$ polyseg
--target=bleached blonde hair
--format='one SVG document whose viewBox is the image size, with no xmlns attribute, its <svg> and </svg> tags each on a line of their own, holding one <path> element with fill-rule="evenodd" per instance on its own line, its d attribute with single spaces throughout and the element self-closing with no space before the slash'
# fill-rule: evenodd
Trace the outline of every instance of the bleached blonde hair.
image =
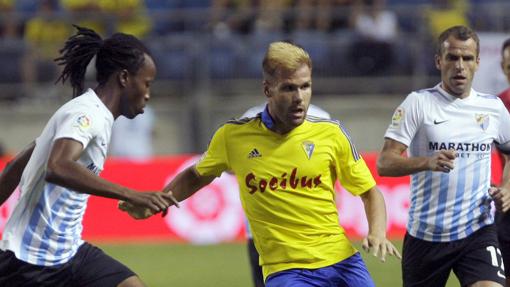
<svg viewBox="0 0 510 287">
<path fill-rule="evenodd" d="M 286 42 L 278 41 L 280 42 L 274 42 L 270 44 L 267 50 L 262 64 L 264 80 L 272 80 L 278 73 L 295 71 L 305 64 L 312 70 L 312 62 L 308 53 L 299 46 Z"/>
</svg>

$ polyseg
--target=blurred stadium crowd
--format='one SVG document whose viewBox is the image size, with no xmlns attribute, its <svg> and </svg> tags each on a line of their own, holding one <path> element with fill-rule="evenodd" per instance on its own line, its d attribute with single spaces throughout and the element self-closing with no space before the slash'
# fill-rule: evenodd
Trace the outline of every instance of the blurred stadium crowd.
<svg viewBox="0 0 510 287">
<path fill-rule="evenodd" d="M 107 37 L 117 31 L 132 34 L 143 39 L 151 50 L 158 66 L 157 80 L 152 90 L 155 112 L 156 154 L 199 152 L 205 148 L 213 130 L 225 120 L 240 115 L 248 108 L 264 101 L 261 91 L 261 60 L 269 42 L 288 39 L 305 48 L 313 58 L 314 103 L 323 107 L 349 127 L 361 150 L 377 150 L 394 107 L 410 91 L 434 85 L 440 80 L 433 61 L 434 43 L 439 31 L 458 24 L 470 26 L 478 32 L 504 32 L 510 30 L 510 1 L 506 0 L 41 0 L 0 0 L 0 125 L 7 150 L 12 152 L 32 140 L 43 129 L 38 122 L 46 122 L 55 105 L 69 99 L 71 94 L 67 87 L 53 84 L 60 70 L 53 61 L 66 38 L 73 32 L 72 24 L 88 26 Z"/>
<path fill-rule="evenodd" d="M 432 52 L 434 38 L 438 32 L 454 24 L 468 25 L 479 31 L 506 31 L 510 26 L 510 16 L 503 13 L 510 3 L 502 0 L 438 0 L 434 1 L 418 0 L 160 0 L 0 0 L 0 83 L 22 84 L 22 89 L 14 88 L 16 95 L 2 94 L 3 98 L 18 98 L 20 91 L 27 95 L 33 95 L 33 83 L 53 82 L 59 69 L 52 62 L 63 42 L 73 32 L 71 23 L 90 27 L 106 36 L 118 30 L 145 39 L 157 60 L 160 80 L 192 82 L 208 80 L 241 79 L 259 78 L 262 54 L 268 43 L 275 40 L 287 39 L 303 46 L 311 55 L 314 62 L 314 77 L 367 77 L 390 76 L 428 76 L 436 74 L 431 57 L 422 56 Z M 354 88 L 346 93 L 359 91 L 359 86 Z M 408 91 L 409 86 L 402 89 Z"/>
</svg>

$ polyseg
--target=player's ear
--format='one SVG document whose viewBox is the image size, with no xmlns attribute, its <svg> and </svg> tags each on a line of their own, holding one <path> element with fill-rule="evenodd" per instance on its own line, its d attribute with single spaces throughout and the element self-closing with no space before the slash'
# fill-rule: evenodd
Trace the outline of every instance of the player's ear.
<svg viewBox="0 0 510 287">
<path fill-rule="evenodd" d="M 263 85 L 263 89 L 264 95 L 268 98 L 270 97 L 269 84 L 266 80 L 264 80 Z"/>
<path fill-rule="evenodd" d="M 118 78 L 119 83 L 121 86 L 122 87 L 126 87 L 129 80 L 129 72 L 125 69 L 123 69 L 119 71 L 117 76 Z"/>
<path fill-rule="evenodd" d="M 441 69 L 440 63 L 441 59 L 440 55 L 436 54 L 435 57 L 435 65 L 438 70 L 442 70 Z"/>
</svg>

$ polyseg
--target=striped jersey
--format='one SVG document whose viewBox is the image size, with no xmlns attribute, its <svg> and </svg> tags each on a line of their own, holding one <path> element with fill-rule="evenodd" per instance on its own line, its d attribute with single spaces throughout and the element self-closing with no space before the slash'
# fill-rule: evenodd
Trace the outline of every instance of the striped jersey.
<svg viewBox="0 0 510 287">
<path fill-rule="evenodd" d="M 490 210 L 491 199 L 488 193 L 491 175 L 491 151 L 493 142 L 504 144 L 510 140 L 510 116 L 500 99 L 495 96 L 481 93 L 471 90 L 469 96 L 463 99 L 455 98 L 438 85 L 433 88 L 411 93 L 396 110 L 385 136 L 406 145 L 410 157 L 429 157 L 438 151 L 452 149 L 458 153 L 454 163 L 455 168 L 448 173 L 428 171 L 419 172 L 411 175 L 411 196 L 407 229 L 410 235 L 423 240 L 437 242 L 447 242 L 465 238 L 480 228 L 493 222 Z"/>
<path fill-rule="evenodd" d="M 308 116 L 302 124 L 285 134 L 279 134 L 272 131 L 273 121 L 266 108 L 263 112 L 252 118 L 230 121 L 218 129 L 212 139 L 207 150 L 195 167 L 198 174 L 205 176 L 219 176 L 224 171 L 233 171 L 239 183 L 241 201 L 252 231 L 255 245 L 260 255 L 260 261 L 265 279 L 271 273 L 294 268 L 319 268 L 332 265 L 353 255 L 356 251 L 347 238 L 339 222 L 335 199 L 334 185 L 337 179 L 351 194 L 360 195 L 376 185 L 369 170 L 344 129 L 335 121 Z"/>
<path fill-rule="evenodd" d="M 89 89 L 86 93 L 69 101 L 56 111 L 47 124 L 42 133 L 36 140 L 36 145 L 31 157 L 22 175 L 20 184 L 21 196 L 12 214 L 6 224 L 0 246 L 1 250 L 10 250 L 22 261 L 41 266 L 52 266 L 65 263 L 73 257 L 83 242 L 81 238 L 82 228 L 82 221 L 89 195 L 71 190 L 46 182 L 45 177 L 48 157 L 54 141 L 61 138 L 67 138 L 75 140 L 81 143 L 84 149 L 78 163 L 86 167 L 97 174 L 102 170 L 106 155 L 112 127 L 114 119 L 112 114 L 98 97 L 93 90 Z"/>
</svg>

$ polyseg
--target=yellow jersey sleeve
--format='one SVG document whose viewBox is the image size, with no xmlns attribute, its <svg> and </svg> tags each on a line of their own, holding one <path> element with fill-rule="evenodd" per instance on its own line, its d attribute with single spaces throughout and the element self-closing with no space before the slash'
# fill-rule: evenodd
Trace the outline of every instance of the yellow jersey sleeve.
<svg viewBox="0 0 510 287">
<path fill-rule="evenodd" d="M 223 171 L 227 170 L 229 166 L 227 156 L 226 144 L 225 139 L 225 132 L 226 126 L 224 125 L 217 130 L 213 136 L 210 142 L 206 151 L 195 167 L 196 171 L 202 176 L 220 176 Z"/>
<path fill-rule="evenodd" d="M 339 126 L 340 132 L 337 141 L 338 139 L 337 151 L 335 163 L 335 170 L 340 184 L 349 192 L 354 195 L 360 195 L 375 186 L 376 184 L 370 171 L 363 159 L 356 149 L 346 130 L 341 126 Z"/>
</svg>

